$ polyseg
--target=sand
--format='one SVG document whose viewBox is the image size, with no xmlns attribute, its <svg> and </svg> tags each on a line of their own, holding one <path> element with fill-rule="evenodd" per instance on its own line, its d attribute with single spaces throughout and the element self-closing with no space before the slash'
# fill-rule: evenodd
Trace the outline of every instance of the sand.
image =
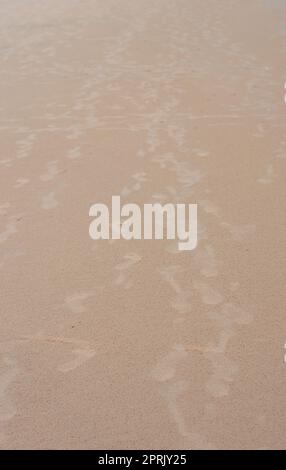
<svg viewBox="0 0 286 470">
<path fill-rule="evenodd" d="M 286 12 L 282 2 L 229 0 L 47 0 L 2 0 L 0 6 L 1 63 L 0 74 L 0 275 L 1 279 L 0 398 L 0 449 L 283 449 L 286 443 L 285 396 L 286 389 L 285 268 L 286 233 L 285 226 L 286 106 L 284 101 Z M 89 207 L 98 201 L 109 205 L 112 195 L 120 195 L 123 201 L 141 204 L 157 202 L 198 203 L 199 243 L 195 251 L 179 252 L 175 240 L 96 241 L 89 239 Z"/>
</svg>

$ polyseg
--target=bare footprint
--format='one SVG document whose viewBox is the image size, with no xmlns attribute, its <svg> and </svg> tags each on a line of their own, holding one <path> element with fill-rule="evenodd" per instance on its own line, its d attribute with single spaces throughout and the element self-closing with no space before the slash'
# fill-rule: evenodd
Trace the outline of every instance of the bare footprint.
<svg viewBox="0 0 286 470">
<path fill-rule="evenodd" d="M 257 180 L 259 183 L 266 184 L 270 184 L 273 182 L 276 175 L 274 171 L 274 169 L 272 164 L 267 165 L 266 174 L 264 177 L 260 178 Z"/>
<path fill-rule="evenodd" d="M 210 201 L 206 199 L 207 200 L 202 200 L 199 202 L 200 206 L 202 206 L 205 213 L 213 215 L 217 217 L 219 217 L 220 213 L 220 209 L 214 204 Z"/>
<path fill-rule="evenodd" d="M 0 215 L 5 215 L 7 214 L 9 209 L 11 205 L 9 202 L 4 203 L 0 204 Z"/>
<path fill-rule="evenodd" d="M 162 390 L 162 394 L 165 398 L 171 415 L 177 427 L 178 431 L 180 435 L 183 439 L 183 444 L 182 449 L 190 448 L 195 449 L 205 449 L 209 450 L 215 448 L 214 444 L 208 441 L 201 433 L 197 431 L 193 428 L 190 430 L 187 424 L 185 414 L 181 409 L 180 404 L 182 402 L 182 398 L 189 388 L 189 382 L 185 380 L 178 380 L 174 382 L 169 384 L 168 384 L 164 390 Z"/>
<path fill-rule="evenodd" d="M 88 341 L 71 338 L 63 337 L 59 336 L 45 335 L 41 333 L 41 332 L 35 335 L 23 335 L 19 337 L 19 340 L 26 341 L 32 341 L 48 343 L 59 343 L 64 344 L 70 346 L 76 346 L 70 353 L 76 356 L 75 358 L 70 360 L 57 367 L 60 372 L 68 372 L 80 366 L 90 359 L 95 356 L 96 352 L 94 348 L 93 349 Z"/>
<path fill-rule="evenodd" d="M 233 239 L 234 240 L 240 242 L 246 241 L 253 237 L 253 234 L 254 236 L 256 230 L 256 226 L 254 225 L 232 225 L 228 223 L 223 222 L 221 225 L 227 228 L 229 232 Z"/>
<path fill-rule="evenodd" d="M 121 192 L 122 197 L 123 196 L 127 196 L 132 193 L 140 190 L 142 186 L 143 183 L 147 181 L 146 174 L 145 172 L 140 172 L 133 175 L 132 176 L 133 180 L 135 180 L 135 183 L 134 183 L 129 186 L 124 187 Z"/>
<path fill-rule="evenodd" d="M 42 209 L 49 210 L 54 208 L 58 206 L 58 201 L 56 200 L 56 196 L 54 191 L 53 191 L 48 194 L 49 195 L 43 196 L 41 204 Z"/>
<path fill-rule="evenodd" d="M 123 256 L 124 260 L 122 263 L 121 263 L 115 266 L 114 269 L 119 272 L 119 273 L 115 281 L 116 286 L 117 285 L 121 285 L 126 288 L 130 288 L 132 284 L 130 278 L 129 280 L 130 272 L 131 271 L 134 265 L 141 261 L 141 257 L 136 253 L 130 253 Z"/>
<path fill-rule="evenodd" d="M 95 294 L 92 293 L 88 293 L 82 292 L 84 293 L 77 293 L 70 296 L 65 299 L 65 303 L 72 313 L 82 313 L 87 310 L 85 306 L 83 302 Z"/>
<path fill-rule="evenodd" d="M 82 365 L 87 361 L 93 357 L 95 356 L 95 351 L 91 349 L 87 350 L 88 349 L 76 349 L 71 353 L 76 356 L 75 359 L 69 361 L 65 363 L 60 366 L 58 366 L 58 370 L 65 373 L 73 370 Z"/>
<path fill-rule="evenodd" d="M 4 231 L 0 233 L 0 243 L 7 241 L 11 236 L 17 232 L 16 223 L 11 221 L 12 222 L 8 222 Z"/>
<path fill-rule="evenodd" d="M 59 173 L 60 172 L 58 168 L 58 161 L 49 161 L 47 165 L 47 169 L 46 173 L 42 174 L 39 178 L 43 181 L 49 181 L 54 179 Z"/>
<path fill-rule="evenodd" d="M 216 305 L 222 302 L 223 302 L 223 296 L 218 292 L 206 284 L 201 282 L 195 282 L 194 284 L 195 290 L 196 288 L 199 292 L 203 303 L 204 303 L 208 305 Z"/>
<path fill-rule="evenodd" d="M 215 252 L 213 247 L 212 246 L 208 244 L 202 249 L 198 251 L 197 255 L 197 259 L 199 263 L 200 267 L 200 274 L 206 277 L 215 277 L 218 275 L 219 269 L 219 264 L 216 258 Z"/>
<path fill-rule="evenodd" d="M 188 292 L 182 292 L 182 293 L 176 296 L 171 302 L 172 307 L 179 313 L 182 315 L 190 312 L 192 309 L 191 294 Z"/>
<path fill-rule="evenodd" d="M 16 185 L 15 183 L 14 188 L 18 189 L 22 187 L 28 183 L 29 183 L 29 179 L 25 178 L 21 178 L 23 177 L 16 179 Z"/>
<path fill-rule="evenodd" d="M 152 375 L 157 381 L 161 382 L 165 382 L 171 380 L 175 376 L 176 370 L 178 363 L 188 357 L 188 353 L 183 345 L 174 346 L 173 350 L 170 352 L 157 363 L 156 367 L 152 370 Z"/>
<path fill-rule="evenodd" d="M 81 149 L 79 146 L 77 147 L 72 148 L 68 151 L 67 158 L 72 159 L 77 159 L 81 157 Z"/>
<path fill-rule="evenodd" d="M 235 376 L 238 371 L 238 366 L 230 359 L 225 356 L 224 353 L 213 353 L 210 358 L 213 366 L 213 371 L 206 385 L 207 390 L 213 397 L 218 398 L 227 396 L 229 392 L 231 384 L 234 380 Z"/>
<path fill-rule="evenodd" d="M 169 284 L 176 294 L 180 294 L 182 293 L 182 289 L 179 283 L 176 279 L 176 276 L 180 273 L 182 269 L 180 266 L 176 265 L 171 265 L 166 267 L 160 268 L 158 270 L 163 280 Z"/>
</svg>

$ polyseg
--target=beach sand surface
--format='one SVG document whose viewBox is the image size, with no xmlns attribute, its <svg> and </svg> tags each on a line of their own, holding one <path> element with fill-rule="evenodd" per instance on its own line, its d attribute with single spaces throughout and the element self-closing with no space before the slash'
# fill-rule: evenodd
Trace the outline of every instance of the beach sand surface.
<svg viewBox="0 0 286 470">
<path fill-rule="evenodd" d="M 103 0 L 2 0 L 0 6 L 0 290 L 0 449 L 284 449 L 286 444 L 285 395 L 286 390 L 285 327 L 286 232 L 285 217 L 286 122 L 285 85 L 286 21 L 283 5 L 260 0 Z M 199 243 L 195 251 L 179 252 L 176 240 L 92 241 L 89 236 L 89 207 L 98 201 L 111 206 L 111 195 L 120 195 L 123 203 L 198 203 Z"/>
</svg>

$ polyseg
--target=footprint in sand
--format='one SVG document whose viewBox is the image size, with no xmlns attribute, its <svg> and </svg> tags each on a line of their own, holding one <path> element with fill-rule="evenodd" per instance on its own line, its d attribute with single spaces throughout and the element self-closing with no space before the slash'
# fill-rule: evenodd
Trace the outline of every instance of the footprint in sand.
<svg viewBox="0 0 286 470">
<path fill-rule="evenodd" d="M 192 294 L 188 291 L 184 291 L 176 279 L 177 275 L 182 272 L 182 267 L 175 265 L 162 268 L 158 270 L 160 274 L 164 281 L 168 283 L 175 293 L 175 297 L 171 300 L 171 304 L 174 309 L 181 315 L 190 312 L 192 308 L 191 297 L 192 299 Z M 183 321 L 183 317 L 177 320 L 177 322 Z"/>
<path fill-rule="evenodd" d="M 169 284 L 176 294 L 180 294 L 182 293 L 182 289 L 178 282 L 175 278 L 182 270 L 181 266 L 176 265 L 172 265 L 170 266 L 158 269 L 158 270 L 163 280 Z"/>
<path fill-rule="evenodd" d="M 88 293 L 82 292 L 84 293 L 77 293 L 67 297 L 65 300 L 65 303 L 71 311 L 72 313 L 76 313 L 76 314 L 85 312 L 86 308 L 83 302 L 95 294 L 86 292 Z"/>
<path fill-rule="evenodd" d="M 58 370 L 65 373 L 73 370 L 82 365 L 87 361 L 93 357 L 95 356 L 95 351 L 91 349 L 90 350 L 84 349 L 76 349 L 71 353 L 76 356 L 75 358 L 69 361 L 68 361 L 60 366 L 58 366 Z"/>
<path fill-rule="evenodd" d="M 257 181 L 262 184 L 270 184 L 273 182 L 276 175 L 274 171 L 273 165 L 269 164 L 267 167 L 266 171 L 266 175 L 263 177 L 258 179 Z"/>
<path fill-rule="evenodd" d="M 188 190 L 192 188 L 192 187 L 200 182 L 203 177 L 203 174 L 201 170 L 192 170 L 182 165 L 180 165 L 175 171 L 177 174 L 177 179 L 178 181 L 181 185 L 183 189 Z"/>
<path fill-rule="evenodd" d="M 124 256 L 124 261 L 113 268 L 118 271 L 119 271 L 119 273 L 115 281 L 116 286 L 117 285 L 121 285 L 125 288 L 127 289 L 131 287 L 132 283 L 130 279 L 129 280 L 130 272 L 130 271 L 137 263 L 141 261 L 141 257 L 138 254 L 134 253 L 129 253 Z"/>
<path fill-rule="evenodd" d="M 3 255 L 0 264 L 0 268 L 2 268 L 5 264 L 6 263 L 10 262 L 8 261 L 10 260 L 17 257 L 23 256 L 26 254 L 23 250 L 19 249 L 20 250 L 16 250 L 8 252 L 7 252 L 4 254 Z"/>
<path fill-rule="evenodd" d="M 7 224 L 4 231 L 0 233 L 0 243 L 7 241 L 11 236 L 17 232 L 16 224 L 17 223 L 12 221 Z"/>
<path fill-rule="evenodd" d="M 143 149 L 139 149 L 137 153 L 137 156 L 140 158 L 144 158 L 146 154 L 146 153 Z"/>
<path fill-rule="evenodd" d="M 78 139 L 83 133 L 83 131 L 81 130 L 79 125 L 74 125 L 76 126 L 72 126 L 67 129 L 69 132 L 68 136 L 67 134 L 67 139 L 74 140 Z M 69 155 L 68 158 L 70 158 Z M 76 148 L 78 148 L 77 146 Z M 71 158 L 73 158 L 72 156 Z"/>
<path fill-rule="evenodd" d="M 220 210 L 217 206 L 207 199 L 205 199 L 200 201 L 199 202 L 199 207 L 200 205 L 203 209 L 205 213 L 213 215 L 218 218 L 220 214 Z"/>
<path fill-rule="evenodd" d="M 134 192 L 139 191 L 141 188 L 143 183 L 147 181 L 146 174 L 145 172 L 140 172 L 133 175 L 132 176 L 132 177 L 135 181 L 136 182 L 128 187 L 127 186 L 123 188 L 121 192 L 121 196 L 127 196 Z"/>
<path fill-rule="evenodd" d="M 52 191 L 47 195 L 42 197 L 41 205 L 42 209 L 49 210 L 54 208 L 58 206 L 58 202 L 56 199 L 56 195 L 54 191 Z"/>
<path fill-rule="evenodd" d="M 167 195 L 163 193 L 156 193 L 152 195 L 152 199 L 156 201 L 157 203 L 158 201 L 162 203 L 163 202 L 167 200 Z"/>
<path fill-rule="evenodd" d="M 0 215 L 5 215 L 7 214 L 9 209 L 11 206 L 12 205 L 8 202 L 0 204 Z"/>
<path fill-rule="evenodd" d="M 285 364 L 286 362 L 286 354 L 285 352 L 284 359 Z M 284 345 L 285 351 L 286 349 L 286 342 Z"/>
<path fill-rule="evenodd" d="M 171 415 L 177 427 L 178 431 L 180 435 L 184 440 L 182 448 L 202 449 L 212 450 L 216 449 L 215 445 L 207 440 L 201 433 L 193 429 L 189 430 L 186 420 L 185 414 L 180 408 L 180 403 L 182 402 L 182 398 L 189 388 L 189 382 L 185 380 L 178 380 L 173 383 L 169 384 L 162 392 L 162 394 L 165 398 Z"/>
<path fill-rule="evenodd" d="M 161 382 L 165 382 L 171 380 L 175 375 L 177 366 L 180 362 L 188 357 L 188 353 L 183 345 L 177 345 L 173 347 L 173 351 L 169 352 L 166 356 L 159 361 L 156 366 L 152 371 L 152 375 L 157 381 Z"/>
<path fill-rule="evenodd" d="M 78 147 L 71 148 L 68 152 L 67 154 L 67 158 L 72 159 L 77 159 L 81 157 L 81 149 L 78 145 Z"/>
<path fill-rule="evenodd" d="M 254 235 L 256 230 L 256 226 L 251 224 L 247 225 L 232 225 L 228 223 L 222 222 L 224 223 L 221 223 L 222 226 L 227 228 L 229 232 L 232 237 L 232 239 L 238 242 L 241 242 L 249 240 Z"/>
<path fill-rule="evenodd" d="M 234 380 L 235 376 L 238 371 L 238 366 L 231 360 L 224 355 L 224 353 L 212 353 L 210 360 L 213 366 L 213 371 L 206 385 L 207 390 L 213 397 L 217 398 L 224 397 L 228 395 L 231 384 Z"/>
<path fill-rule="evenodd" d="M 196 156 L 201 157 L 206 157 L 210 155 L 210 152 L 202 149 L 200 148 L 196 148 L 192 149 L 192 151 Z"/>
<path fill-rule="evenodd" d="M 47 165 L 47 169 L 46 173 L 42 174 L 39 178 L 43 181 L 49 181 L 54 179 L 59 173 L 60 172 L 58 168 L 58 161 L 49 161 Z"/>
<path fill-rule="evenodd" d="M 239 282 L 237 281 L 231 281 L 230 284 L 230 288 L 229 286 L 230 291 L 234 292 L 238 290 L 240 286 Z"/>
<path fill-rule="evenodd" d="M 182 292 L 182 293 L 176 296 L 177 297 L 170 302 L 172 306 L 178 313 L 182 315 L 188 313 L 192 310 L 192 304 L 191 300 L 192 296 L 191 293 L 187 292 Z"/>
<path fill-rule="evenodd" d="M 18 178 L 15 183 L 14 188 L 18 189 L 22 187 L 28 183 L 29 183 L 29 179 L 25 178 Z"/>
<path fill-rule="evenodd" d="M 168 169 L 178 163 L 178 162 L 174 155 L 172 154 L 163 154 L 155 157 L 151 160 L 159 164 L 162 169 Z"/>
<path fill-rule="evenodd" d="M 185 143 L 186 143 L 185 138 L 185 129 L 179 126 L 169 126 L 168 129 L 168 135 L 175 141 L 178 148 L 183 150 L 186 148 Z"/>
<path fill-rule="evenodd" d="M 158 201 L 162 203 L 165 202 L 169 202 L 171 201 L 176 202 L 176 201 L 180 202 L 180 198 L 178 190 L 172 186 L 167 186 L 163 192 L 155 193 L 152 195 L 152 199 L 156 201 L 154 202 L 158 202 Z"/>
<path fill-rule="evenodd" d="M 27 341 L 48 343 L 58 343 L 63 345 L 75 347 L 70 353 L 76 357 L 68 361 L 57 367 L 60 372 L 67 372 L 71 371 L 80 366 L 90 359 L 95 356 L 96 352 L 87 341 L 73 338 L 69 338 L 65 337 L 45 335 L 41 333 L 34 335 L 24 335 L 18 338 L 21 341 Z"/>
<path fill-rule="evenodd" d="M 4 166 L 9 168 L 10 167 L 12 166 L 12 162 L 13 162 L 11 158 L 6 158 L 8 159 L 4 159 L 0 160 L 0 164 Z"/>
<path fill-rule="evenodd" d="M 200 282 L 195 282 L 194 285 L 195 289 L 199 291 L 201 298 L 203 303 L 210 305 L 216 305 L 223 302 L 223 296 L 218 292 L 204 283 Z"/>
<path fill-rule="evenodd" d="M 258 124 L 257 126 L 257 130 L 254 134 L 253 133 L 254 137 L 261 138 L 263 137 L 265 133 L 264 126 L 262 124 Z"/>
<path fill-rule="evenodd" d="M 18 372 L 18 369 L 16 363 L 13 359 L 4 356 L 0 364 L 0 421 L 7 421 L 14 417 L 16 413 L 16 408 L 7 396 L 7 390 L 15 378 Z"/>
<path fill-rule="evenodd" d="M 242 325 L 246 325 L 252 322 L 253 318 L 252 314 L 231 302 L 227 302 L 221 306 L 219 310 L 215 312 L 209 312 L 208 316 L 213 319 L 222 322 L 226 323 L 228 325 L 234 323 Z"/>
<path fill-rule="evenodd" d="M 205 277 L 215 277 L 218 275 L 219 269 L 219 264 L 216 258 L 215 251 L 213 247 L 209 244 L 208 244 L 196 253 L 196 260 L 198 261 L 200 272 L 200 274 L 204 276 Z"/>
<path fill-rule="evenodd" d="M 26 137 L 16 142 L 17 146 L 17 158 L 20 159 L 26 158 L 30 156 L 34 143 L 36 136 L 35 134 L 31 133 Z"/>
</svg>

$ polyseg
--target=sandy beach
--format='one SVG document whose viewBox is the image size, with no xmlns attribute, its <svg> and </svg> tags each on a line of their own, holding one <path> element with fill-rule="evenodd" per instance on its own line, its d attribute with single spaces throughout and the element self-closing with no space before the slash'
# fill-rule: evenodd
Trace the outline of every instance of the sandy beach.
<svg viewBox="0 0 286 470">
<path fill-rule="evenodd" d="M 286 7 L 284 1 L 236 0 L 0 0 L 0 286 L 0 449 L 286 449 L 286 321 L 286 222 L 286 132 L 285 73 L 286 41 Z M 92 240 L 89 235 L 89 207 L 98 201 L 109 205 L 113 195 L 120 195 L 123 203 L 198 203 L 198 247 L 192 251 L 180 252 L 174 240 Z"/>
</svg>

